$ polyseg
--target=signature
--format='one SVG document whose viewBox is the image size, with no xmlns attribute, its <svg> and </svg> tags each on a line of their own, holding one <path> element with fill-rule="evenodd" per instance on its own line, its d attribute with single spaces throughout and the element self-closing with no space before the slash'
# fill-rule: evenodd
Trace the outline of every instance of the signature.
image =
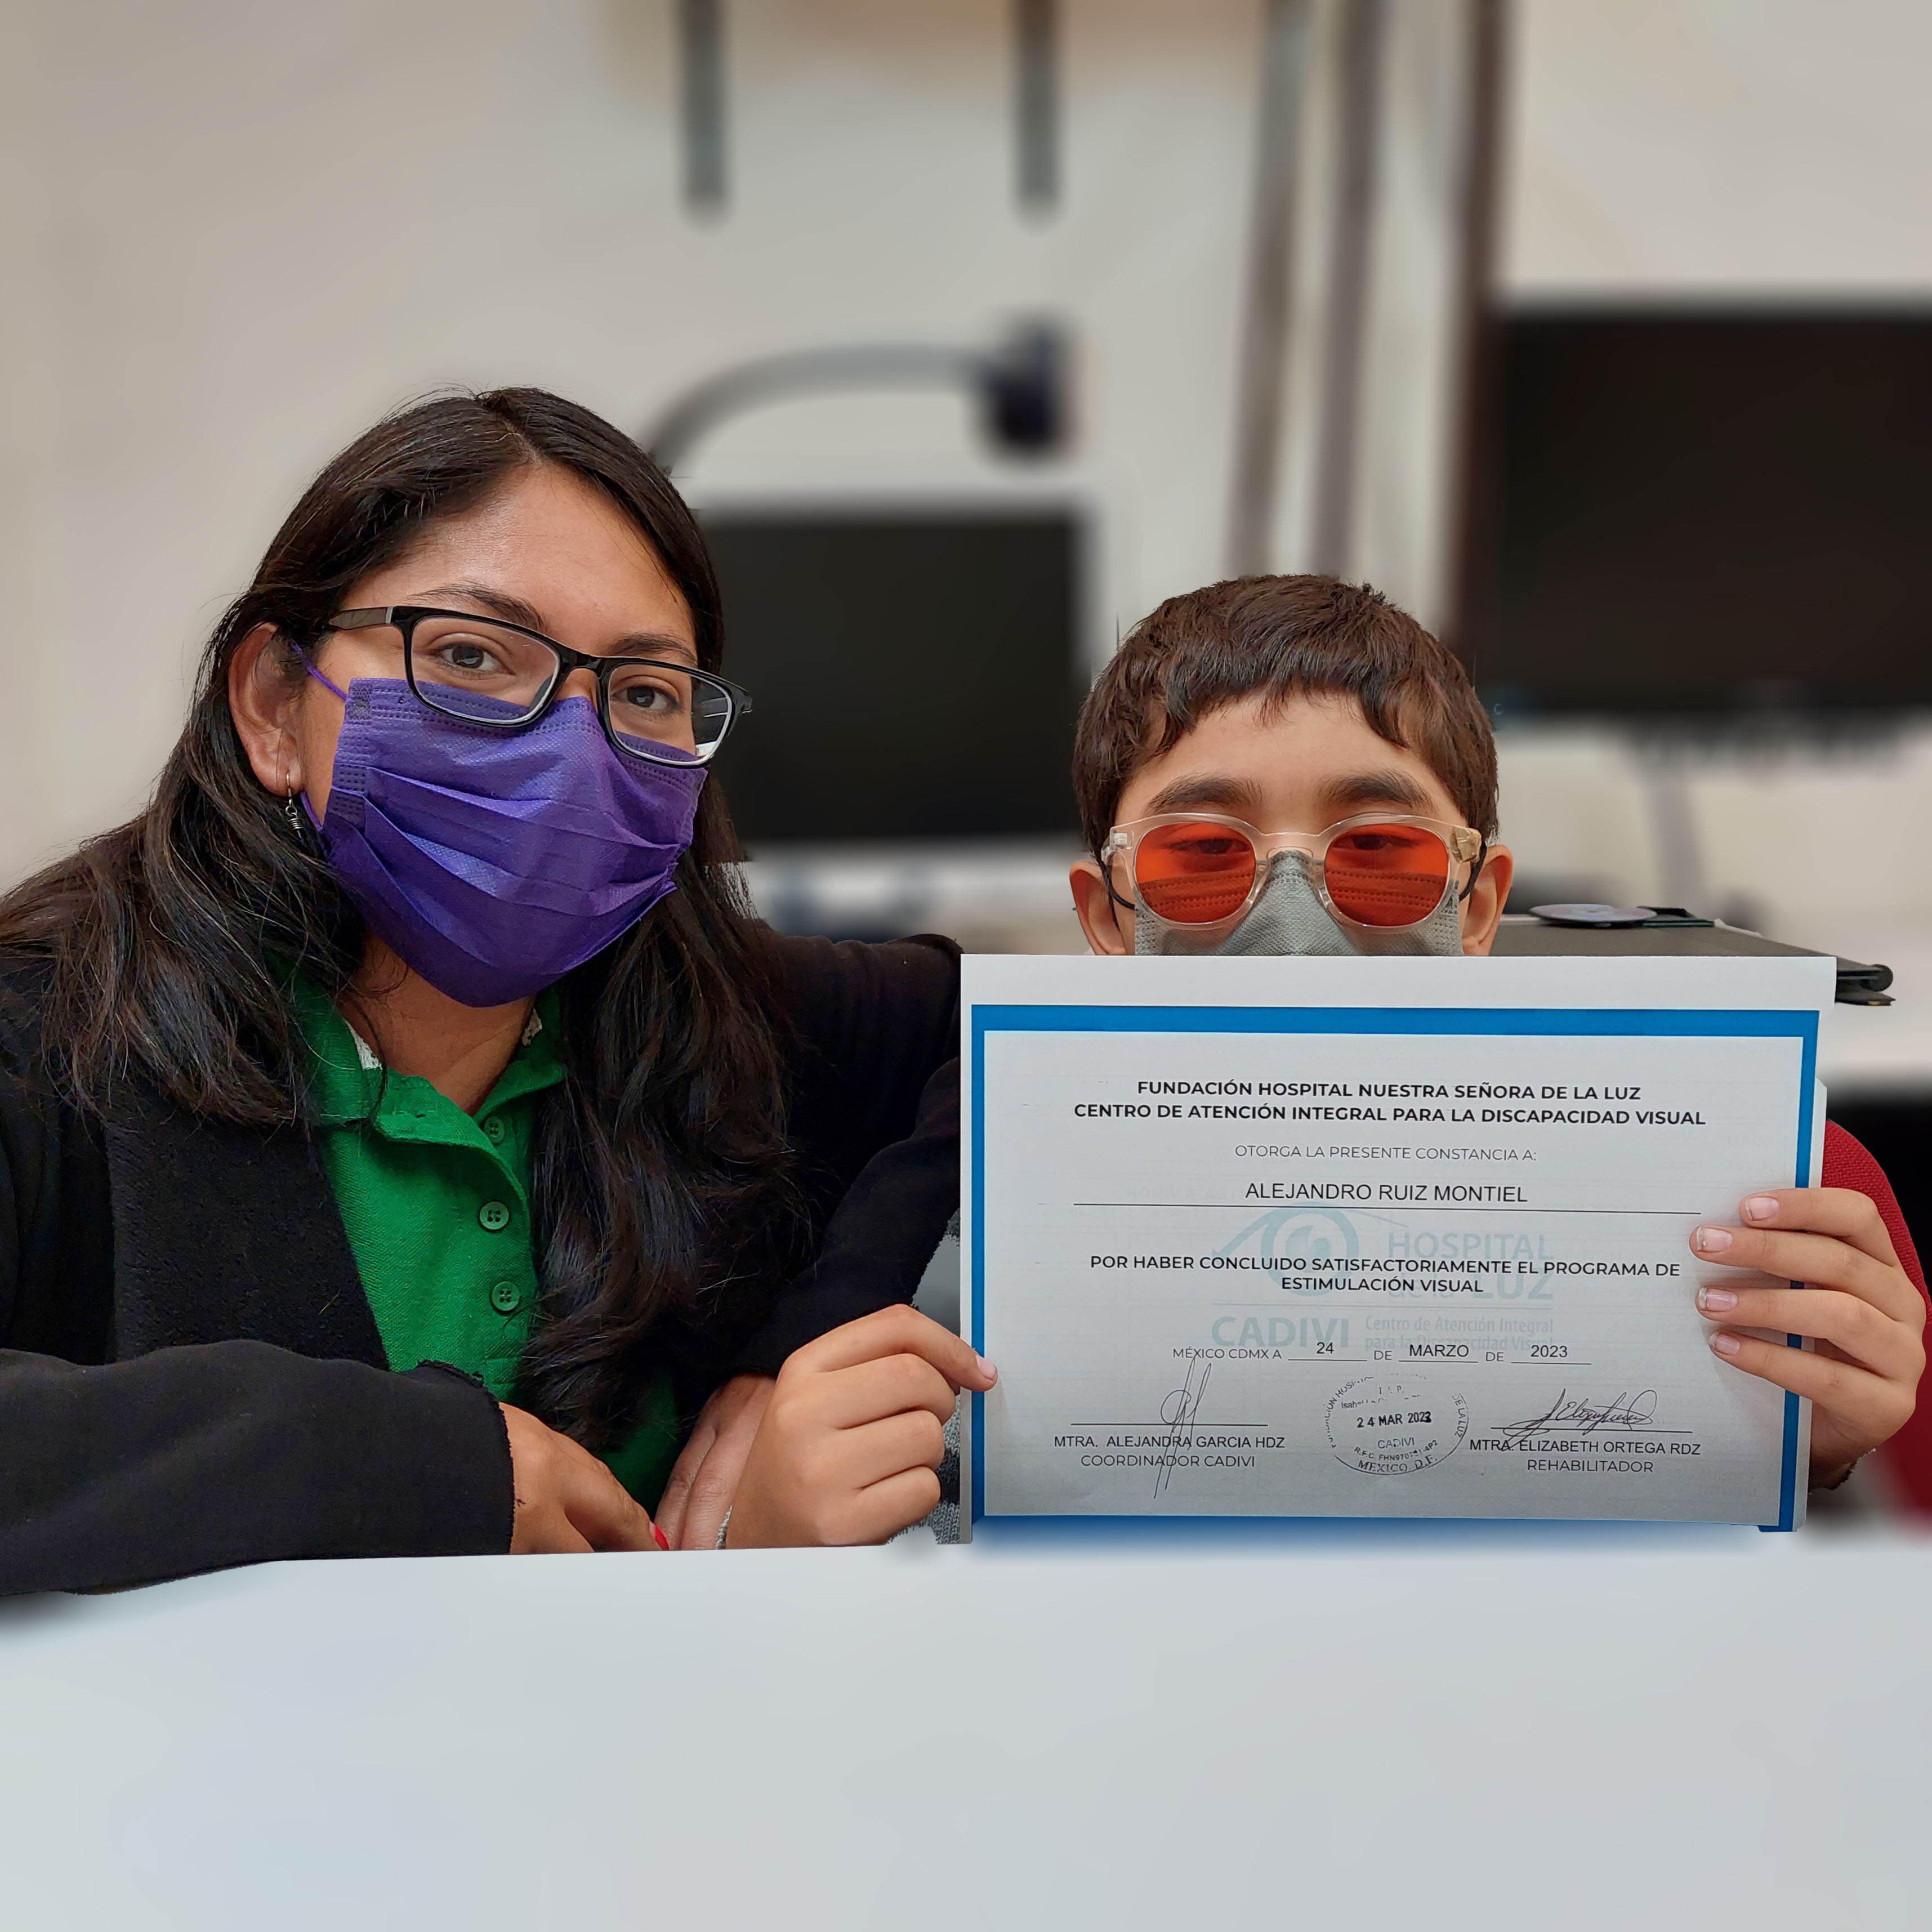
<svg viewBox="0 0 1932 1932">
<path fill-rule="evenodd" d="M 1170 1392 L 1162 1400 L 1160 1417 L 1163 1425 L 1174 1427 L 1192 1427 L 1196 1421 L 1212 1370 L 1212 1362 L 1204 1363 L 1198 1360 L 1190 1362 L 1183 1388 Z M 1197 1367 L 1201 1372 L 1198 1387 L 1193 1380 Z"/>
<path fill-rule="evenodd" d="M 1160 1412 L 1162 1425 L 1174 1432 L 1164 1446 L 1166 1451 L 1156 1469 L 1153 1491 L 1156 1499 L 1166 1491 L 1170 1484 L 1174 1452 L 1192 1448 L 1192 1432 L 1196 1425 L 1212 1372 L 1213 1363 L 1196 1358 L 1190 1362 L 1182 1388 L 1169 1392 L 1162 1400 Z"/>
<path fill-rule="evenodd" d="M 1587 1436 L 1599 1430 L 1630 1430 L 1652 1427 L 1657 1398 L 1654 1389 L 1622 1392 L 1607 1402 L 1570 1396 L 1566 1388 L 1545 1412 L 1523 1421 L 1502 1425 L 1498 1432 L 1512 1448 L 1545 1432 Z"/>
</svg>

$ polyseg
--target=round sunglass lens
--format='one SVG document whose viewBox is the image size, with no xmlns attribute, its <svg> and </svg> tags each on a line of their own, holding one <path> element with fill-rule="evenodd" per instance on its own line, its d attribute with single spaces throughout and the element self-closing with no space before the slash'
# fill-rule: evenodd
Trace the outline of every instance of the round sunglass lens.
<svg viewBox="0 0 1932 1932">
<path fill-rule="evenodd" d="M 1421 827 L 1387 825 L 1359 826 L 1336 837 L 1327 848 L 1324 879 L 1329 898 L 1339 911 L 1361 926 L 1399 927 L 1416 924 L 1429 916 L 1441 902 L 1448 879 L 1450 859 L 1441 837 Z"/>
<path fill-rule="evenodd" d="M 1142 904 L 1160 917 L 1179 925 L 1205 924 L 1228 918 L 1240 910 L 1252 887 L 1257 869 L 1255 849 L 1244 835 L 1226 826 L 1204 824 L 1157 826 L 1141 838 L 1136 855 L 1136 885 Z"/>
</svg>

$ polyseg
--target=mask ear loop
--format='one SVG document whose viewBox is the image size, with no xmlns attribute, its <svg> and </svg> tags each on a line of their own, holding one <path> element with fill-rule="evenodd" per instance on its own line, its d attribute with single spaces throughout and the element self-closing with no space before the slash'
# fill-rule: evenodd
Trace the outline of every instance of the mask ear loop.
<svg viewBox="0 0 1932 1932">
<path fill-rule="evenodd" d="M 1139 916 L 1133 902 L 1123 897 L 1115 888 L 1112 874 L 1112 861 L 1105 848 L 1112 842 L 1111 833 L 1101 847 L 1094 849 L 1094 855 L 1109 898 L 1109 915 L 1118 936 L 1125 939 L 1119 923 L 1118 909 L 1124 908 Z"/>
<path fill-rule="evenodd" d="M 1456 902 L 1460 906 L 1470 898 L 1486 863 L 1487 842 L 1486 835 L 1479 835 L 1479 849 L 1467 884 L 1457 895 Z"/>
<path fill-rule="evenodd" d="M 1115 889 L 1112 874 L 1112 861 L 1096 855 L 1096 862 L 1100 865 L 1103 880 L 1109 898 L 1109 916 L 1118 938 L 1125 944 L 1126 938 L 1119 921 L 1119 910 L 1124 907 L 1140 916 L 1132 902 L 1124 898 Z"/>
<path fill-rule="evenodd" d="M 348 694 L 321 673 L 310 656 L 307 650 L 298 645 L 291 645 L 301 661 L 308 675 L 323 686 L 346 705 L 348 702 Z"/>
<path fill-rule="evenodd" d="M 296 788 L 289 785 L 282 803 L 281 812 L 292 833 L 299 839 L 306 839 L 311 829 L 310 822 L 298 804 Z M 291 641 L 290 647 L 301 662 L 308 676 L 320 683 L 346 705 L 348 695 L 320 671 L 305 648 Z"/>
</svg>

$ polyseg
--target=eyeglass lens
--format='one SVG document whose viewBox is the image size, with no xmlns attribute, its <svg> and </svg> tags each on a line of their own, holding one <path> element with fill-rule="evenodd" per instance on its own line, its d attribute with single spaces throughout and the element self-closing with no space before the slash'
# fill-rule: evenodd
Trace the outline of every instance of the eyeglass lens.
<svg viewBox="0 0 1932 1932">
<path fill-rule="evenodd" d="M 540 710 L 563 668 L 554 652 L 545 643 L 481 620 L 436 615 L 417 620 L 410 647 L 411 666 L 419 696 L 434 708 L 478 722 L 516 722 Z M 607 687 L 610 723 L 621 748 L 645 759 L 701 759 L 716 747 L 731 720 L 732 705 L 728 690 L 704 675 L 653 664 L 626 664 L 609 672 Z"/>
<path fill-rule="evenodd" d="M 1154 826 L 1142 836 L 1136 852 L 1136 882 L 1142 903 L 1160 917 L 1177 924 L 1210 923 L 1232 916 L 1240 909 L 1252 885 L 1256 868 L 1256 849 L 1245 835 L 1232 828 L 1214 825 L 1182 824 Z"/>
<path fill-rule="evenodd" d="M 1448 878 L 1450 858 L 1442 838 L 1424 827 L 1369 824 L 1352 828 L 1329 843 L 1324 863 L 1324 882 L 1332 904 L 1347 917 L 1361 925 L 1391 928 L 1416 924 L 1439 904 Z M 1230 826 L 1184 824 L 1154 827 L 1141 838 L 1136 854 L 1136 883 L 1142 904 L 1159 916 L 1176 924 L 1207 924 L 1230 917 L 1240 909 L 1252 886 L 1257 871 L 1256 850 L 1245 834 Z"/>
<path fill-rule="evenodd" d="M 1438 835 L 1423 827 L 1396 825 L 1358 826 L 1337 836 L 1328 846 L 1324 861 L 1324 881 L 1330 900 L 1344 915 L 1364 926 L 1392 927 L 1413 925 L 1427 917 L 1442 900 L 1450 863 L 1448 848 Z"/>
</svg>

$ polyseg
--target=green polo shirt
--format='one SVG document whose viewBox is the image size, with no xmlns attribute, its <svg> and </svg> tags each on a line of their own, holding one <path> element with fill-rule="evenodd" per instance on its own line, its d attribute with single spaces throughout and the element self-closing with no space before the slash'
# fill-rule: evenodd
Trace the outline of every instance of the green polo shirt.
<svg viewBox="0 0 1932 1932">
<path fill-rule="evenodd" d="M 478 1376 L 498 1400 L 508 1400 L 531 1333 L 539 1298 L 528 1191 L 530 1153 L 538 1095 L 565 1077 L 554 1046 L 557 1004 L 550 994 L 541 997 L 517 1052 L 472 1116 L 421 1078 L 386 1070 L 318 988 L 298 980 L 294 990 L 299 1022 L 310 1055 L 312 1114 L 324 1166 L 390 1367 L 404 1371 L 424 1360 L 444 1361 Z M 680 1431 L 668 1378 L 661 1374 L 651 1387 L 636 1429 L 603 1459 L 637 1499 L 655 1508 L 678 1449 Z"/>
</svg>

